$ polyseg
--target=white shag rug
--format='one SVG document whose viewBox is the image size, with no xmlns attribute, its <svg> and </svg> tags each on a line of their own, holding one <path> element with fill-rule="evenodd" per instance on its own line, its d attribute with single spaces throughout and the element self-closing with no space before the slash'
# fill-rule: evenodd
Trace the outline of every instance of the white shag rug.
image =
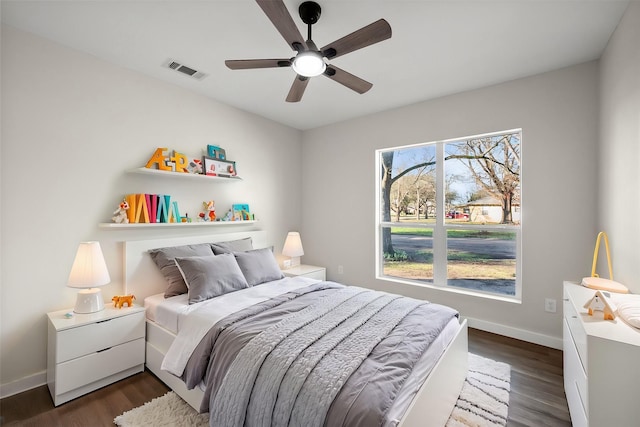
<svg viewBox="0 0 640 427">
<path fill-rule="evenodd" d="M 498 362 L 469 353 L 469 372 L 459 398 L 445 427 L 483 427 L 506 426 L 507 420 L 510 385 L 510 365 Z M 115 418 L 113 423 L 122 427 L 157 427 L 161 426 L 182 427 L 208 427 L 209 413 L 199 414 L 178 396 L 174 392 L 170 391 L 163 396 L 156 398 L 140 407 L 132 409 Z"/>
</svg>

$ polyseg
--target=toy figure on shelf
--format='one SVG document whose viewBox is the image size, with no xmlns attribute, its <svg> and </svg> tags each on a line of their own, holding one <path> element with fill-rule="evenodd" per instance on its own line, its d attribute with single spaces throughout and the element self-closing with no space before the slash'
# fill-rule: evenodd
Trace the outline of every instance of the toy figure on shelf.
<svg viewBox="0 0 640 427">
<path fill-rule="evenodd" d="M 113 213 L 114 215 L 111 219 L 116 223 L 121 223 L 125 224 L 130 222 L 129 221 L 127 214 L 127 210 L 129 209 L 129 205 L 126 200 L 123 200 L 123 201 L 119 206 Z"/>
<path fill-rule="evenodd" d="M 188 172 L 194 174 L 202 174 L 203 172 L 202 161 L 198 159 L 194 159 L 189 162 L 189 163 L 187 167 Z"/>
<path fill-rule="evenodd" d="M 204 221 L 215 221 L 216 219 L 215 208 L 215 204 L 213 200 L 209 200 L 211 201 L 203 202 L 203 206 L 204 212 L 200 212 L 199 217 Z"/>
</svg>

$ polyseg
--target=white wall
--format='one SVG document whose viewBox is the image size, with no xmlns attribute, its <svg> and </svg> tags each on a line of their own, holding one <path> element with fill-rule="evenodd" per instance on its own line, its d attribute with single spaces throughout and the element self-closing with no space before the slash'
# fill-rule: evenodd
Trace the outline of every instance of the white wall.
<svg viewBox="0 0 640 427">
<path fill-rule="evenodd" d="M 43 372 L 46 368 L 46 312 L 74 306 L 76 291 L 65 286 L 78 242 L 86 240 L 100 240 L 113 282 L 102 289 L 105 297 L 121 293 L 122 257 L 119 241 L 185 234 L 184 230 L 107 231 L 98 228 L 98 222 L 109 222 L 112 213 L 124 194 L 141 192 L 170 194 L 179 201 L 180 209 L 194 216 L 204 200 L 214 199 L 219 213 L 224 213 L 233 202 L 248 203 L 279 252 L 287 231 L 299 227 L 301 185 L 293 177 L 300 177 L 301 132 L 218 103 L 180 88 L 110 64 L 35 36 L 4 26 L 2 30 L 2 194 L 1 257 L 2 261 L 0 382 L 4 393 L 44 382 Z M 190 180 L 157 179 L 124 173 L 128 169 L 144 166 L 157 147 L 168 147 L 196 158 L 209 143 L 218 143 L 227 150 L 228 158 L 235 161 L 244 182 L 220 185 Z M 196 228 L 187 233 L 204 233 L 206 229 Z"/>
<path fill-rule="evenodd" d="M 328 266 L 328 278 L 346 283 L 401 293 L 449 305 L 460 310 L 463 316 L 481 320 L 476 326 L 558 347 L 561 335 L 561 300 L 563 279 L 579 279 L 588 273 L 596 224 L 596 176 L 598 128 L 597 62 L 581 65 L 442 98 L 305 132 L 303 147 L 303 224 L 302 235 L 305 252 L 304 262 Z M 396 284 L 375 279 L 375 180 L 379 179 L 374 167 L 374 150 L 387 147 L 459 137 L 516 128 L 522 127 L 522 217 L 523 291 L 522 304 L 485 299 L 417 286 Z M 558 313 L 552 314 L 543 311 L 546 296 L 558 300 Z M 344 275 L 337 274 L 338 265 L 344 266 Z"/>
<path fill-rule="evenodd" d="M 601 105 L 600 126 L 599 175 L 598 207 L 599 211 L 599 228 L 608 233 L 612 255 L 614 279 L 624 284 L 636 293 L 640 293 L 640 117 L 640 2 L 631 2 L 609 43 L 601 59 L 600 101 Z M 603 277 L 608 277 L 606 263 L 600 263 L 598 272 Z M 601 262 L 605 259 L 601 254 Z"/>
</svg>

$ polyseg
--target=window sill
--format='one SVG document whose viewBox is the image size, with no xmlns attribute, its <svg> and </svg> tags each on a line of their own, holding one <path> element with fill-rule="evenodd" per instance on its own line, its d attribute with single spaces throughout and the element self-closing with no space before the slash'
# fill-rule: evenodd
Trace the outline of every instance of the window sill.
<svg viewBox="0 0 640 427">
<path fill-rule="evenodd" d="M 397 283 L 405 285 L 414 286 L 432 289 L 475 297 L 518 304 L 522 304 L 522 300 L 516 296 L 503 295 L 475 290 L 450 286 L 441 286 L 414 280 L 397 278 L 397 277 L 381 275 L 376 275 L 376 279 L 384 281 Z"/>
</svg>

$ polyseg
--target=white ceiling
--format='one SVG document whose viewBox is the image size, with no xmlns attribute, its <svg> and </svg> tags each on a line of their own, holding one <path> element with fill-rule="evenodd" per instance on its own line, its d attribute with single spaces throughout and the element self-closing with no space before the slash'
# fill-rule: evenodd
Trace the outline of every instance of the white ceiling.
<svg viewBox="0 0 640 427">
<path fill-rule="evenodd" d="M 253 0 L 100 1 L 19 1 L 1 0 L 2 21 L 119 65 L 192 90 L 227 104 L 302 130 L 309 129 L 450 94 L 527 76 L 599 58 L 628 4 L 628 0 L 445 0 L 390 0 L 376 1 L 354 0 L 317 0 L 323 9 L 321 18 L 313 28 L 313 39 L 318 46 L 323 46 L 380 18 L 385 18 L 391 25 L 393 34 L 391 39 L 335 59 L 335 65 L 372 83 L 373 89 L 360 95 L 322 76 L 312 78 L 300 103 L 286 103 L 285 99 L 295 75 L 292 69 L 229 70 L 223 63 L 226 59 L 288 58 L 294 54 Z M 169 57 L 209 75 L 199 81 L 161 66 Z M 284 0 L 302 35 L 306 37 L 306 28 L 296 10 L 302 0 Z"/>
</svg>

